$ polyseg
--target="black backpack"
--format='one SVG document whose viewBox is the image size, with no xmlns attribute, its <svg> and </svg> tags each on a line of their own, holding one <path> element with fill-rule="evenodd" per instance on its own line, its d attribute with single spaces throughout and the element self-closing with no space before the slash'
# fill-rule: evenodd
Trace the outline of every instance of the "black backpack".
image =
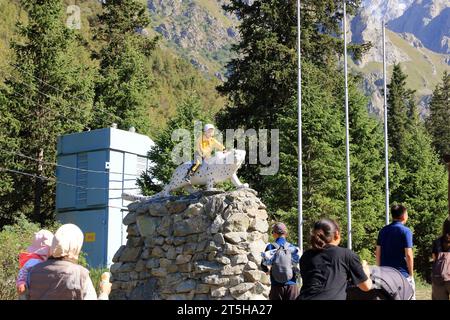
<svg viewBox="0 0 450 320">
<path fill-rule="evenodd" d="M 276 250 L 272 263 L 271 274 L 274 280 L 279 283 L 285 283 L 293 278 L 292 257 L 291 251 L 289 249 L 289 244 L 287 241 L 282 247 L 276 243 L 272 243 Z"/>
</svg>

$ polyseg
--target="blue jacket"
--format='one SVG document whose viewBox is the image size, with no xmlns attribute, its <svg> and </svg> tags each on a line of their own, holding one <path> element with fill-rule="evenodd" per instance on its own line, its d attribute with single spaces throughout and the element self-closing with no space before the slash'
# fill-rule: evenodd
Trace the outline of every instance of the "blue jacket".
<svg viewBox="0 0 450 320">
<path fill-rule="evenodd" d="M 288 247 L 291 252 L 293 269 L 293 278 L 285 283 L 280 283 L 274 280 L 270 273 L 271 284 L 280 286 L 285 285 L 296 285 L 296 278 L 298 271 L 297 265 L 300 259 L 299 252 L 300 252 L 299 248 L 288 242 L 289 246 Z M 264 272 L 268 272 L 268 266 L 272 265 L 274 255 L 277 250 L 271 243 L 266 246 L 265 252 L 261 254 L 262 256 L 261 267 Z M 280 246 L 284 246 L 287 241 L 284 237 L 279 237 L 275 242 Z"/>
</svg>

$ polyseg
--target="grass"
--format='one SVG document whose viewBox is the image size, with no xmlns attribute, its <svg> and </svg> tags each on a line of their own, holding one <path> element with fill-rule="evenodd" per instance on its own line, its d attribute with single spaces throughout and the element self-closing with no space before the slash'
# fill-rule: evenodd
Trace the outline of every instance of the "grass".
<svg viewBox="0 0 450 320">
<path fill-rule="evenodd" d="M 223 26 L 227 28 L 232 26 L 234 25 L 233 21 L 225 16 L 225 12 L 222 8 L 220 4 L 215 0 L 197 0 L 197 4 L 205 9 L 210 14 L 223 24 Z"/>
<path fill-rule="evenodd" d="M 416 282 L 416 300 L 431 300 L 431 285 L 419 279 L 417 279 Z"/>
</svg>

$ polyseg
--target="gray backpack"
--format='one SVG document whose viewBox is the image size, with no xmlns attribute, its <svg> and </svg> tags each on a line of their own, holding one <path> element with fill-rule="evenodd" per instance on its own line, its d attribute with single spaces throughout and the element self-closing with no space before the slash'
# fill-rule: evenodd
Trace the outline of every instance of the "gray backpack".
<svg viewBox="0 0 450 320">
<path fill-rule="evenodd" d="M 287 241 L 282 247 L 276 243 L 272 243 L 276 250 L 272 263 L 271 274 L 274 280 L 279 283 L 285 283 L 293 278 L 292 257 L 291 251 L 289 249 L 289 244 Z"/>
</svg>

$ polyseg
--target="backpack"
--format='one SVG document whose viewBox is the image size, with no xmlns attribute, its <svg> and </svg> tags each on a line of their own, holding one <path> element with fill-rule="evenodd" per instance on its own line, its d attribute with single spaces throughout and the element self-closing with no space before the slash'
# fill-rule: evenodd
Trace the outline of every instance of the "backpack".
<svg viewBox="0 0 450 320">
<path fill-rule="evenodd" d="M 445 282 L 450 281 L 450 252 L 439 252 L 436 259 L 433 263 L 432 268 L 432 279 L 439 282 Z"/>
<path fill-rule="evenodd" d="M 289 249 L 289 244 L 287 241 L 282 247 L 276 243 L 272 243 L 276 250 L 272 263 L 271 274 L 274 280 L 279 283 L 285 283 L 293 278 L 292 257 L 291 251 Z"/>
</svg>

